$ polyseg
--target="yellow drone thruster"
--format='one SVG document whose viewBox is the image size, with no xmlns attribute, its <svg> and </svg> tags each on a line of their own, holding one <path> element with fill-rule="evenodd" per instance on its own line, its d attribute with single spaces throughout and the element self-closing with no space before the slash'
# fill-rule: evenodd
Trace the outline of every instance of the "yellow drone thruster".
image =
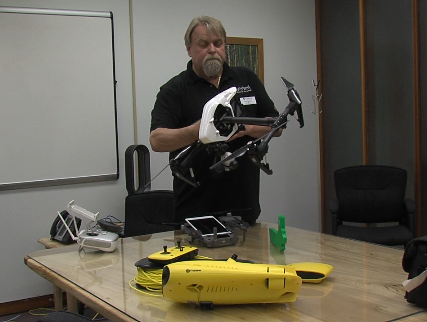
<svg viewBox="0 0 427 322">
<path fill-rule="evenodd" d="M 165 266 L 163 270 L 162 281 L 164 297 L 182 303 L 192 303 L 202 306 L 211 306 L 215 304 L 234 304 L 267 303 L 294 302 L 303 280 L 296 274 L 295 268 L 283 265 L 258 264 L 237 262 L 231 258 L 226 261 L 207 260 L 197 261 L 185 261 L 173 263 Z"/>
</svg>

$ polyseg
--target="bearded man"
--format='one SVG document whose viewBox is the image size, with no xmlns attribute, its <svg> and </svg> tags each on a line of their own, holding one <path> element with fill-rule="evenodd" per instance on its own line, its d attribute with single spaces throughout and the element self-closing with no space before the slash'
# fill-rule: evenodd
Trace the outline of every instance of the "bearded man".
<svg viewBox="0 0 427 322">
<path fill-rule="evenodd" d="M 278 117 L 278 112 L 259 78 L 250 69 L 243 67 L 231 67 L 225 62 L 226 52 L 226 32 L 222 24 L 218 19 L 207 16 L 193 18 L 184 36 L 187 53 L 191 58 L 187 65 L 187 69 L 171 79 L 161 87 L 151 114 L 150 142 L 153 152 L 170 152 L 170 159 L 174 158 L 181 150 L 199 139 L 200 121 L 205 103 L 218 94 L 231 87 L 238 88 L 234 98 L 239 104 L 244 117 Z M 206 149 L 198 154 L 192 162 L 192 170 L 200 185 L 195 187 L 174 176 L 173 186 L 175 201 L 175 222 L 183 222 L 185 218 L 230 212 L 252 225 L 257 221 L 261 210 L 259 200 L 260 170 L 246 157 L 238 158 L 238 167 L 231 171 L 212 171 L 208 168 L 213 165 L 216 157 Z M 233 152 L 255 138 L 259 138 L 271 129 L 267 126 L 246 125 L 244 129 L 234 134 L 227 142 L 229 152 Z"/>
</svg>

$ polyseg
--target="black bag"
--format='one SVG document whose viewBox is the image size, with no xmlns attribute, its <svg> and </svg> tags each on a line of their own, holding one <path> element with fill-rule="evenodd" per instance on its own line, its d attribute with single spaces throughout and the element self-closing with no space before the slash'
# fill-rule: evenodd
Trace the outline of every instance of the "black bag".
<svg viewBox="0 0 427 322">
<path fill-rule="evenodd" d="M 425 237 L 416 238 L 409 242 L 405 249 L 402 261 L 402 266 L 405 272 L 409 273 L 408 275 L 408 279 L 411 279 L 419 275 L 427 269 L 427 236 L 423 236 Z M 424 308 L 427 308 L 427 278 L 422 284 L 410 291 L 405 293 L 405 297 L 409 303 L 412 303 Z"/>
</svg>

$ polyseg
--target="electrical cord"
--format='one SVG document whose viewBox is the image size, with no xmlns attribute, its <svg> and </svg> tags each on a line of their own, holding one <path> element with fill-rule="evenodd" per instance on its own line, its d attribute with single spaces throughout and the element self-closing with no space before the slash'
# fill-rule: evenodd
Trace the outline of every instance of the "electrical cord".
<svg viewBox="0 0 427 322">
<path fill-rule="evenodd" d="M 129 282 L 129 286 L 133 289 L 141 293 L 152 296 L 161 297 L 162 295 L 162 276 L 163 268 L 154 268 L 156 269 L 149 268 L 145 268 L 137 267 L 137 273 L 134 279 Z"/>
<path fill-rule="evenodd" d="M 119 224 L 124 224 L 124 222 L 115 217 L 111 215 L 109 215 L 104 218 L 107 222 L 108 221 L 112 223 Z"/>
<path fill-rule="evenodd" d="M 113 216 L 109 215 L 109 216 L 97 220 L 97 225 L 103 230 L 104 230 L 118 234 L 121 237 L 123 237 L 125 223 L 122 221 Z"/>
<path fill-rule="evenodd" d="M 55 311 L 54 309 L 46 308 L 36 308 L 38 309 L 33 309 L 29 311 L 29 315 L 30 314 L 34 316 L 43 316 L 47 315 L 52 312 L 56 312 Z"/>
<path fill-rule="evenodd" d="M 158 297 L 162 297 L 162 279 L 163 267 L 151 268 L 137 267 L 137 273 L 135 277 L 129 282 L 129 286 L 136 291 L 148 295 Z M 194 257 L 194 260 L 212 260 L 212 258 L 204 256 L 198 255 Z"/>
</svg>

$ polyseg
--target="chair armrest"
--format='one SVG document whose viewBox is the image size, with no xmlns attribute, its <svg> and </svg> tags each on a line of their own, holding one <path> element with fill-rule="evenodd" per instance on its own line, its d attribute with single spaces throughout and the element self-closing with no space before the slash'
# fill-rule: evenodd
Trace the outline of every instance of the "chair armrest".
<svg viewBox="0 0 427 322">
<path fill-rule="evenodd" d="M 337 231 L 337 223 L 338 225 L 337 219 L 337 215 L 339 208 L 339 203 L 338 199 L 333 198 L 330 203 L 330 204 L 329 208 L 332 214 L 331 220 L 332 224 L 332 234 L 335 235 L 336 235 Z"/>
<path fill-rule="evenodd" d="M 338 199 L 333 198 L 330 202 L 329 208 L 331 212 L 331 213 L 336 214 L 338 213 L 339 207 L 339 203 Z"/>
<path fill-rule="evenodd" d="M 413 199 L 408 198 L 406 199 L 405 200 L 405 206 L 407 213 L 407 225 L 413 234 L 414 238 L 416 236 L 415 227 L 415 203 Z"/>
<path fill-rule="evenodd" d="M 408 198 L 406 199 L 405 200 L 405 205 L 406 211 L 409 213 L 413 213 L 411 214 L 415 213 L 415 203 L 413 199 Z"/>
<path fill-rule="evenodd" d="M 337 215 L 336 213 L 332 213 L 331 221 L 332 227 L 332 234 L 335 235 L 337 234 L 337 226 L 338 224 L 337 219 Z"/>
</svg>

